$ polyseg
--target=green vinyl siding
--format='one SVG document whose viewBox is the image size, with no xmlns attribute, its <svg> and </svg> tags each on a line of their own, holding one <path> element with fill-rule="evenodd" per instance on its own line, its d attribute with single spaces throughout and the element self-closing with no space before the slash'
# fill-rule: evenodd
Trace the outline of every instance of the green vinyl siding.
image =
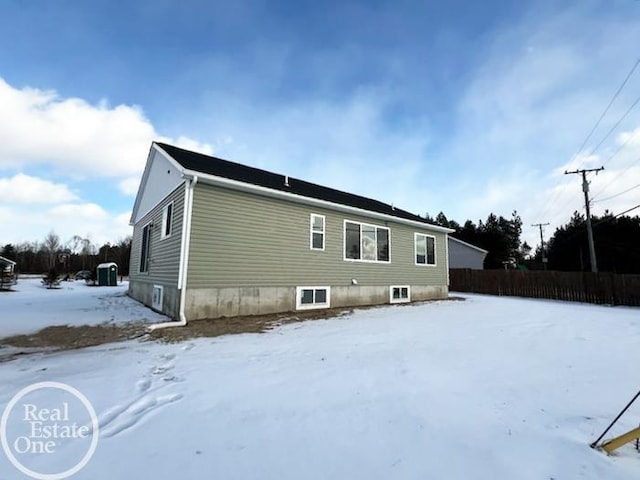
<svg viewBox="0 0 640 480">
<path fill-rule="evenodd" d="M 322 208 L 199 183 L 195 185 L 188 276 L 188 288 L 318 285 L 350 285 L 353 278 L 361 285 L 447 285 L 446 234 L 425 228 Z M 344 220 L 390 228 L 390 263 L 344 260 Z M 428 234 L 436 237 L 436 266 L 415 265 L 414 236 L 415 232 Z M 310 245 L 310 214 L 325 215 L 325 250 L 311 250 Z"/>
<path fill-rule="evenodd" d="M 168 286 L 177 286 L 179 269 L 182 226 L 184 207 L 184 184 L 178 187 L 135 225 L 132 240 L 130 268 L 130 281 L 157 284 Z M 154 223 L 151 232 L 151 240 L 149 246 L 149 263 L 147 272 L 140 272 L 140 259 L 143 228 L 150 223 Z M 173 201 L 172 214 L 172 224 L 170 237 L 161 238 L 163 219 L 163 208 Z"/>
</svg>

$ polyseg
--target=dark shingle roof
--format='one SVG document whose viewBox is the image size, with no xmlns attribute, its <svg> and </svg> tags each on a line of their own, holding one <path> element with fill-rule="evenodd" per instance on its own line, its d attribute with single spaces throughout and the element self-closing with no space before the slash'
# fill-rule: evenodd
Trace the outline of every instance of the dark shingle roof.
<svg viewBox="0 0 640 480">
<path fill-rule="evenodd" d="M 430 225 L 425 219 L 411 213 L 372 199 L 322 186 L 294 178 L 288 177 L 288 186 L 285 182 L 285 176 L 218 158 L 186 150 L 167 144 L 156 142 L 156 144 L 166 152 L 184 168 L 188 170 L 220 177 L 271 189 L 343 205 L 423 223 Z"/>
</svg>

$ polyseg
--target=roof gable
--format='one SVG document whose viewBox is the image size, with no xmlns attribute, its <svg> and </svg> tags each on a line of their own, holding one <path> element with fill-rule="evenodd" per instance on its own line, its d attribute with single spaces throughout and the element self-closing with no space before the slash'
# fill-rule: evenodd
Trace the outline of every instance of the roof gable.
<svg viewBox="0 0 640 480">
<path fill-rule="evenodd" d="M 450 231 L 448 229 L 437 227 L 427 222 L 424 218 L 393 206 L 373 199 L 349 193 L 260 169 L 179 148 L 174 146 L 162 143 L 156 143 L 158 147 L 169 155 L 186 171 L 210 175 L 269 189 L 347 206 L 425 224 L 425 225 L 445 231 Z"/>
<path fill-rule="evenodd" d="M 171 158 L 156 148 L 152 147 L 149 153 L 144 171 L 131 215 L 130 224 L 133 225 L 141 219 L 179 185 L 183 182 L 182 173 L 183 169 Z"/>
</svg>

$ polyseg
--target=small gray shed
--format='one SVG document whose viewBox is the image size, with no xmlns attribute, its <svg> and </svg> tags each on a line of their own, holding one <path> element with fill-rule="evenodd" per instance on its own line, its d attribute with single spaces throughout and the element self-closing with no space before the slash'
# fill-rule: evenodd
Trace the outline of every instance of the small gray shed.
<svg viewBox="0 0 640 480">
<path fill-rule="evenodd" d="M 448 235 L 449 259 L 449 269 L 477 269 L 482 270 L 484 265 L 484 260 L 488 252 L 488 251 Z"/>
<path fill-rule="evenodd" d="M 107 263 L 98 264 L 97 271 L 98 286 L 117 286 L 117 282 L 118 270 L 117 264 L 113 262 L 109 262 Z"/>
</svg>

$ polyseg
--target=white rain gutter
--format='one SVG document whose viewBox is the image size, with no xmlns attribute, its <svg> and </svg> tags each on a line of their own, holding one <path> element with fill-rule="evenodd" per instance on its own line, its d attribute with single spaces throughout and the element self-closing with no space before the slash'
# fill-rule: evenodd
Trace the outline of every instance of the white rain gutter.
<svg viewBox="0 0 640 480">
<path fill-rule="evenodd" d="M 182 228 L 181 249 L 178 279 L 178 290 L 180 291 L 179 316 L 179 320 L 150 325 L 148 328 L 151 331 L 164 328 L 184 326 L 188 323 L 185 312 L 186 294 L 187 278 L 189 254 L 193 200 L 193 191 L 195 186 L 198 181 L 198 176 L 195 175 L 190 177 L 186 177 L 185 190 L 185 196 Z"/>
</svg>

